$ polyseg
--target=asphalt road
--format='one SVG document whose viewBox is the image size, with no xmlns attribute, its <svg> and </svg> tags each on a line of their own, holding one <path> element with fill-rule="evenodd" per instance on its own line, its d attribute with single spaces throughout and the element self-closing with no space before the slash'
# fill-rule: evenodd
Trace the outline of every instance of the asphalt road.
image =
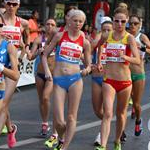
<svg viewBox="0 0 150 150">
<path fill-rule="evenodd" d="M 41 121 L 39 112 L 38 107 L 38 100 L 35 86 L 34 85 L 28 86 L 20 88 L 20 92 L 15 92 L 11 105 L 10 109 L 12 121 L 17 124 L 18 128 L 17 137 L 17 142 L 18 140 L 16 147 L 12 150 L 47 150 L 43 143 L 46 140 L 39 137 L 39 133 L 41 125 Z M 94 114 L 91 103 L 91 89 L 90 84 L 91 82 L 90 77 L 84 78 L 84 90 L 82 99 L 79 110 L 78 116 L 77 131 L 70 145 L 69 150 L 94 150 L 93 142 L 99 130 L 101 122 L 97 118 Z M 128 112 L 128 120 L 126 129 L 127 137 L 127 142 L 123 146 L 122 150 L 145 150 L 150 150 L 150 148 L 148 149 L 148 145 L 150 140 L 150 112 L 150 64 L 146 64 L 146 76 L 147 74 L 146 82 L 146 86 L 142 102 L 142 106 L 143 130 L 143 134 L 138 138 L 134 136 L 134 120 L 130 118 L 130 113 L 131 107 L 129 107 Z M 115 115 L 112 122 L 111 132 L 110 137 L 108 143 L 108 149 L 111 150 L 113 149 L 113 143 L 115 135 Z M 0 136 L 0 150 L 8 149 L 7 144 L 7 136 Z M 52 120 L 52 116 L 50 116 L 50 120 Z"/>
</svg>

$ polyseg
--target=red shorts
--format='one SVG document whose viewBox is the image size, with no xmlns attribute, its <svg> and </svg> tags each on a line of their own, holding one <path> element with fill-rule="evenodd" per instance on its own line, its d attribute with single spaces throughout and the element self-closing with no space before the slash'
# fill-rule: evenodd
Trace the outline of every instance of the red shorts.
<svg viewBox="0 0 150 150">
<path fill-rule="evenodd" d="M 132 81 L 131 80 L 125 81 L 121 81 L 110 79 L 105 79 L 104 82 L 111 85 L 116 91 L 117 92 L 121 92 L 119 91 L 123 90 L 128 87 L 132 84 Z"/>
</svg>

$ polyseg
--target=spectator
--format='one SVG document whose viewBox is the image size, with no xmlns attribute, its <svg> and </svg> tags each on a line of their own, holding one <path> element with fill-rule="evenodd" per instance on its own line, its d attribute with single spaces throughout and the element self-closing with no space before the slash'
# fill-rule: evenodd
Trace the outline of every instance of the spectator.
<svg viewBox="0 0 150 150">
<path fill-rule="evenodd" d="M 29 24 L 30 38 L 30 43 L 32 44 L 34 40 L 34 39 L 38 37 L 39 29 L 38 25 L 39 13 L 37 10 L 34 10 L 32 13 L 32 15 L 30 19 L 29 20 Z"/>
</svg>

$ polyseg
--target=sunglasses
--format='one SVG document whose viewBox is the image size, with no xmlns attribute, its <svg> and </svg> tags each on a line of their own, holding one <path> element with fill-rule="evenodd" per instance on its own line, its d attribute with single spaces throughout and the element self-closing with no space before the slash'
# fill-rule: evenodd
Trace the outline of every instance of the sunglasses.
<svg viewBox="0 0 150 150">
<path fill-rule="evenodd" d="M 125 24 L 126 22 L 126 20 L 114 20 L 115 23 L 120 23 Z"/>
<path fill-rule="evenodd" d="M 18 4 L 19 3 L 14 3 L 8 2 L 6 3 L 9 7 L 10 6 L 16 7 Z"/>
<path fill-rule="evenodd" d="M 0 28 L 4 27 L 3 26 L 3 23 L 0 23 Z"/>
<path fill-rule="evenodd" d="M 139 25 L 139 22 L 129 22 L 129 25 L 134 25 L 135 26 Z"/>
</svg>

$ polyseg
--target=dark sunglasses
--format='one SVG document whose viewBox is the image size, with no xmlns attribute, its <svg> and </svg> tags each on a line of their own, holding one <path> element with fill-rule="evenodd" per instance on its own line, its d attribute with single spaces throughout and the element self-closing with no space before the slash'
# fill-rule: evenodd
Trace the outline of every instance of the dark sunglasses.
<svg viewBox="0 0 150 150">
<path fill-rule="evenodd" d="M 3 26 L 3 23 L 0 23 L 0 28 L 4 27 Z"/>
<path fill-rule="evenodd" d="M 115 23 L 120 23 L 125 24 L 126 22 L 126 20 L 114 20 Z"/>
<path fill-rule="evenodd" d="M 129 22 L 129 25 L 134 25 L 135 26 L 139 25 L 139 22 Z"/>
<path fill-rule="evenodd" d="M 8 2 L 6 3 L 9 7 L 10 6 L 16 7 L 18 4 L 19 3 L 14 3 Z"/>
</svg>

